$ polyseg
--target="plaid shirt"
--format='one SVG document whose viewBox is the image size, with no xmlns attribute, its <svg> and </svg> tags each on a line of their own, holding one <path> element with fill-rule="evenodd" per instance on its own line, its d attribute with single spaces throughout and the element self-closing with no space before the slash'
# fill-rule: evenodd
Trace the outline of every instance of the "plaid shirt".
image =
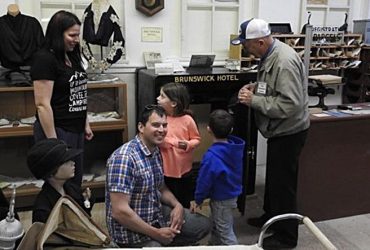
<svg viewBox="0 0 370 250">
<path fill-rule="evenodd" d="M 162 227 L 166 225 L 161 212 L 161 204 L 160 200 L 161 194 L 159 189 L 163 184 L 163 177 L 161 156 L 158 147 L 152 154 L 142 142 L 138 135 L 133 139 L 116 150 L 110 157 L 107 162 L 107 177 L 106 192 L 107 224 L 109 232 L 115 242 L 123 244 L 131 244 L 138 243 L 150 240 L 148 236 L 131 231 L 117 222 L 112 216 L 112 209 L 109 192 L 117 192 L 127 194 L 131 196 L 130 202 L 130 206 L 138 215 L 141 219 L 151 225 L 159 225 Z"/>
</svg>

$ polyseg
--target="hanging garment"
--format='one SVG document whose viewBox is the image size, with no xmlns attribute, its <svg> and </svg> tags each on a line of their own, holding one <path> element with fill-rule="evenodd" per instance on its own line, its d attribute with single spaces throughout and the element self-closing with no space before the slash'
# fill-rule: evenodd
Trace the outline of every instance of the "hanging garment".
<svg viewBox="0 0 370 250">
<path fill-rule="evenodd" d="M 31 60 L 33 55 L 38 49 L 42 47 L 44 40 L 44 36 L 41 25 L 36 18 L 19 13 L 16 17 L 7 14 L 0 17 L 0 61 L 2 66 L 9 69 L 19 69 L 20 66 L 31 65 Z"/>
<path fill-rule="evenodd" d="M 115 11 L 111 5 L 106 12 L 102 13 L 98 27 L 95 27 L 94 20 L 94 12 L 92 9 L 92 4 L 90 4 L 85 10 L 83 18 L 83 39 L 82 43 L 83 51 L 84 56 L 88 59 L 90 63 L 96 62 L 97 61 L 93 58 L 89 44 L 93 44 L 103 46 L 108 46 L 110 38 L 111 38 L 113 34 L 113 45 L 108 55 L 103 59 L 109 64 L 108 67 L 119 60 L 123 54 L 123 50 L 125 43 L 121 30 L 119 23 L 119 19 Z"/>
</svg>

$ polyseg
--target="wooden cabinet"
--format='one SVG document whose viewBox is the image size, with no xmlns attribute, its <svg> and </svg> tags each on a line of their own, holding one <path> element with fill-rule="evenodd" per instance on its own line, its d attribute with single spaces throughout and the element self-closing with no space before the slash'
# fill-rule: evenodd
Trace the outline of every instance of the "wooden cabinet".
<svg viewBox="0 0 370 250">
<path fill-rule="evenodd" d="M 112 83 L 98 83 L 88 84 L 88 113 L 92 130 L 95 136 L 93 140 L 85 143 L 84 160 L 84 175 L 89 177 L 88 180 L 83 182 L 84 187 L 90 187 L 95 192 L 98 199 L 104 197 L 105 177 L 105 161 L 115 149 L 128 140 L 127 125 L 127 84 L 120 82 Z M 28 179 L 33 176 L 28 169 L 26 162 L 26 157 L 28 149 L 33 145 L 33 128 L 29 118 L 35 116 L 35 109 L 33 91 L 33 87 L 6 87 L 2 86 L 0 89 L 0 117 L 4 125 L 8 120 L 10 124 L 0 126 L 0 173 L 2 182 L 6 177 L 15 178 L 24 178 Z M 32 205 L 33 199 L 40 189 L 32 184 L 28 184 L 17 188 L 17 207 L 28 208 Z M 10 197 L 11 191 L 8 187 L 3 190 L 5 196 Z"/>
<path fill-rule="evenodd" d="M 370 115 L 352 115 L 343 117 L 319 117 L 311 116 L 311 124 L 306 142 L 300 157 L 300 164 L 298 178 L 297 198 L 298 206 L 298 212 L 309 217 L 314 221 L 325 220 L 355 215 L 369 213 L 370 209 L 370 196 L 368 192 L 370 185 L 370 170 L 368 166 L 370 161 L 370 153 L 369 155 L 370 142 L 369 138 L 370 134 L 369 126 L 370 120 Z M 366 102 L 363 107 L 368 107 Z"/>
<path fill-rule="evenodd" d="M 309 68 L 311 70 L 316 70 L 339 69 L 348 67 L 353 62 L 359 60 L 361 48 L 362 38 L 362 34 L 344 34 L 343 43 L 338 45 L 312 45 L 311 50 Z M 273 35 L 273 37 L 287 44 L 296 50 L 303 60 L 305 46 L 304 48 L 305 35 L 295 34 L 285 34 L 283 35 Z M 239 48 L 231 48 L 230 55 L 233 59 L 238 59 L 234 56 L 238 54 L 235 50 L 239 50 L 241 65 L 241 67 L 248 68 L 253 68 L 253 66 L 258 64 L 259 59 L 249 55 L 245 55 L 240 46 Z"/>
</svg>

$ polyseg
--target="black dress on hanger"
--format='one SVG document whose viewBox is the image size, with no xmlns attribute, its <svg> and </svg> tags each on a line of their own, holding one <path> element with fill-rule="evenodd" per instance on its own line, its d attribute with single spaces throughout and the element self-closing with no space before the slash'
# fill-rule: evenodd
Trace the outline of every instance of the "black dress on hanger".
<svg viewBox="0 0 370 250">
<path fill-rule="evenodd" d="M 0 71 L 0 79 L 11 86 L 27 86 L 32 85 L 29 71 L 32 60 L 33 54 L 43 46 L 44 40 L 44 36 L 42 28 L 40 24 L 36 18 L 19 13 L 15 16 L 7 14 L 0 17 L 0 63 L 5 68 Z"/>
<path fill-rule="evenodd" d="M 42 47 L 44 40 L 44 36 L 42 28 L 40 24 L 36 18 L 19 13 L 15 17 L 9 14 L 4 15 L 0 17 L 0 61 L 2 66 L 9 69 L 17 69 L 21 66 L 27 66 L 31 65 L 31 60 L 34 53 L 35 52 Z"/>
</svg>

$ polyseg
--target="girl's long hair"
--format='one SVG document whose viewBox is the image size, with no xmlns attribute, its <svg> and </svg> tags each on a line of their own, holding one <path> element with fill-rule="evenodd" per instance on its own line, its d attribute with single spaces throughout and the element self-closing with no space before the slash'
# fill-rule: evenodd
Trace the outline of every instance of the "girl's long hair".
<svg viewBox="0 0 370 250">
<path fill-rule="evenodd" d="M 162 90 L 167 96 L 170 100 L 176 102 L 177 104 L 174 111 L 174 116 L 181 116 L 187 114 L 193 116 L 193 112 L 189 109 L 190 102 L 190 98 L 189 93 L 185 85 L 178 83 L 171 82 L 166 84 L 161 88 Z"/>
</svg>

